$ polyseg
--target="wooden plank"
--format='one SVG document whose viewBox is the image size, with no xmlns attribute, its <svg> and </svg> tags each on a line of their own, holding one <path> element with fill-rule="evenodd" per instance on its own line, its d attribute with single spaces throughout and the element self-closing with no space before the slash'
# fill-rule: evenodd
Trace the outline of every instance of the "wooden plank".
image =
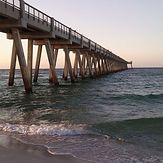
<svg viewBox="0 0 163 163">
<path fill-rule="evenodd" d="M 37 82 L 38 78 L 39 70 L 41 57 L 42 49 L 42 45 L 39 45 L 38 48 L 37 56 L 36 61 L 35 71 L 34 76 L 34 80 L 32 81 Z"/>
<path fill-rule="evenodd" d="M 14 38 L 14 42 L 15 44 L 16 50 L 18 57 L 19 62 L 21 71 L 24 84 L 25 90 L 27 93 L 32 92 L 32 85 L 31 85 L 29 73 L 28 68 L 26 64 L 24 53 L 23 47 L 22 44 L 20 37 L 19 30 L 17 29 L 12 29 L 12 33 Z"/>
<path fill-rule="evenodd" d="M 17 56 L 16 53 L 16 49 L 14 41 L 13 42 L 12 53 L 11 60 L 10 69 L 9 76 L 9 80 L 8 84 L 9 86 L 13 86 L 14 84 L 15 71 L 16 63 Z"/>
</svg>

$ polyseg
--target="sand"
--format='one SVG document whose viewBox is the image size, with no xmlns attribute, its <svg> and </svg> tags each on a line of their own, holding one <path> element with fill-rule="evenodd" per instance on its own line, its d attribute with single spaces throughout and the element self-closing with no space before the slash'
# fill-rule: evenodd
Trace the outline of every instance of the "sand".
<svg viewBox="0 0 163 163">
<path fill-rule="evenodd" d="M 0 135 L 0 162 L 7 163 L 90 163 L 76 158 L 71 155 L 53 155 L 48 152 L 46 147 L 44 147 L 37 145 L 31 145 L 23 143 L 15 139 L 8 136 L 2 135 Z"/>
</svg>

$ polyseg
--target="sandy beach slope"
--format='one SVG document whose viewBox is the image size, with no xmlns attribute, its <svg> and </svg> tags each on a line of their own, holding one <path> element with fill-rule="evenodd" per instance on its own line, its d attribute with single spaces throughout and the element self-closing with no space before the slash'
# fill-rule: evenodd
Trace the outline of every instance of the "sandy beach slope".
<svg viewBox="0 0 163 163">
<path fill-rule="evenodd" d="M 77 159 L 70 155 L 54 155 L 50 154 L 46 148 L 38 145 L 31 145 L 22 143 L 19 141 L 15 139 L 8 136 L 2 135 L 0 137 L 0 162 L 3 163 L 89 163 L 89 161 L 85 161 Z"/>
</svg>

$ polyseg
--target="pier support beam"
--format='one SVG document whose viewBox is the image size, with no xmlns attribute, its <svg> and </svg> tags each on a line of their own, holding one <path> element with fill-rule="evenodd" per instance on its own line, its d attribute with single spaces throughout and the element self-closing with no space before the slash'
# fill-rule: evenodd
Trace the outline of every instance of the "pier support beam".
<svg viewBox="0 0 163 163">
<path fill-rule="evenodd" d="M 126 70 L 127 68 L 127 64 L 130 64 L 131 68 L 132 69 L 133 69 L 133 65 L 131 64 L 133 64 L 131 60 L 130 62 L 129 62 L 124 66 Z"/>
<path fill-rule="evenodd" d="M 78 62 L 78 57 L 76 53 L 75 54 L 74 67 L 73 71 L 74 75 L 74 76 L 77 80 L 78 76 L 78 64 L 79 60 Z"/>
<path fill-rule="evenodd" d="M 85 77 L 85 75 L 86 63 L 85 58 L 86 60 L 85 54 L 83 52 L 82 59 L 82 68 L 84 70 L 82 70 Z"/>
<path fill-rule="evenodd" d="M 96 59 L 94 53 L 92 56 L 93 60 L 92 58 L 92 63 L 94 68 L 94 72 L 93 76 L 96 77 L 98 74 L 96 64 Z"/>
<path fill-rule="evenodd" d="M 32 92 L 32 86 L 30 81 L 30 77 L 27 65 L 26 64 L 24 53 L 22 44 L 20 36 L 19 31 L 18 29 L 12 29 L 12 34 L 13 36 L 16 49 L 16 50 L 18 57 L 19 62 L 21 71 L 24 84 L 25 90 L 27 93 Z"/>
<path fill-rule="evenodd" d="M 108 63 L 108 59 L 105 59 L 104 63 L 105 61 L 106 73 L 107 74 L 109 74 L 109 70 Z"/>
<path fill-rule="evenodd" d="M 34 40 L 30 39 L 28 41 L 28 50 L 27 63 L 29 72 L 30 82 L 32 86 L 32 73 L 33 59 L 33 41 Z"/>
<path fill-rule="evenodd" d="M 108 73 L 111 73 L 111 60 L 108 59 L 107 62 L 108 69 Z"/>
<path fill-rule="evenodd" d="M 45 45 L 46 49 L 49 62 L 51 74 L 52 74 L 52 80 L 55 85 L 59 85 L 59 84 L 56 73 L 55 68 L 53 57 L 53 52 L 49 39 L 46 39 L 45 42 L 46 44 Z"/>
<path fill-rule="evenodd" d="M 85 78 L 83 66 L 81 58 L 81 54 L 80 50 L 76 50 L 76 55 L 78 59 L 77 59 L 79 63 L 79 66 L 80 70 L 79 74 L 83 80 Z"/>
<path fill-rule="evenodd" d="M 115 61 L 112 61 L 110 64 L 111 72 L 115 72 Z"/>
<path fill-rule="evenodd" d="M 16 63 L 17 56 L 16 53 L 16 49 L 14 41 L 13 42 L 12 53 L 11 60 L 10 69 L 9 76 L 9 80 L 8 84 L 9 86 L 13 86 L 14 84 L 15 71 Z"/>
<path fill-rule="evenodd" d="M 39 70 L 41 57 L 42 49 L 42 45 L 39 45 L 38 48 L 37 56 L 36 61 L 35 70 L 33 82 L 37 82 L 38 78 Z"/>
<path fill-rule="evenodd" d="M 100 58 L 101 57 L 97 56 L 97 60 L 98 70 L 98 75 L 101 75 L 102 73 L 102 71 L 100 62 Z"/>
<path fill-rule="evenodd" d="M 105 63 L 105 59 L 104 57 L 102 62 L 103 64 L 103 74 L 106 75 L 106 67 Z"/>
<path fill-rule="evenodd" d="M 55 68 L 56 66 L 56 65 L 58 54 L 58 49 L 54 49 L 53 45 L 52 48 L 53 52 L 52 57 L 54 65 Z M 53 79 L 51 70 L 49 70 L 49 82 L 52 83 L 53 83 Z"/>
<path fill-rule="evenodd" d="M 68 66 L 66 56 L 65 54 L 65 61 L 63 73 L 63 78 L 64 80 L 68 80 Z"/>
<path fill-rule="evenodd" d="M 93 77 L 92 70 L 91 61 L 91 57 L 87 52 L 87 63 L 89 72 L 89 76 L 92 77 Z"/>
<path fill-rule="evenodd" d="M 74 82 L 74 75 L 73 75 L 72 65 L 71 65 L 70 56 L 69 56 L 70 51 L 69 50 L 68 47 L 66 47 L 64 48 L 64 52 L 65 52 L 65 68 L 66 68 L 66 77 L 68 77 L 67 72 L 69 72 L 70 78 L 71 79 L 71 82 Z M 65 71 L 65 70 L 64 70 Z M 65 73 L 65 72 L 64 73 Z M 65 75 L 65 74 L 64 75 Z"/>
<path fill-rule="evenodd" d="M 104 73 L 104 72 L 103 59 L 104 58 L 100 58 L 101 71 L 101 75 L 105 74 Z"/>
</svg>

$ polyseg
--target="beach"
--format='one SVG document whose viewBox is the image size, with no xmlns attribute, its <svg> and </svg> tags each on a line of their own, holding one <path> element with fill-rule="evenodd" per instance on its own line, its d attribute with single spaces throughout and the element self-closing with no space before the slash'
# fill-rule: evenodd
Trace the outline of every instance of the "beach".
<svg viewBox="0 0 163 163">
<path fill-rule="evenodd" d="M 47 148 L 42 146 L 26 144 L 19 141 L 9 136 L 5 135 L 0 135 L 0 162 L 7 163 L 30 163 L 71 163 L 90 163 L 90 162 L 85 160 L 83 161 L 74 157 L 70 155 L 53 155 L 49 153 Z"/>
</svg>

